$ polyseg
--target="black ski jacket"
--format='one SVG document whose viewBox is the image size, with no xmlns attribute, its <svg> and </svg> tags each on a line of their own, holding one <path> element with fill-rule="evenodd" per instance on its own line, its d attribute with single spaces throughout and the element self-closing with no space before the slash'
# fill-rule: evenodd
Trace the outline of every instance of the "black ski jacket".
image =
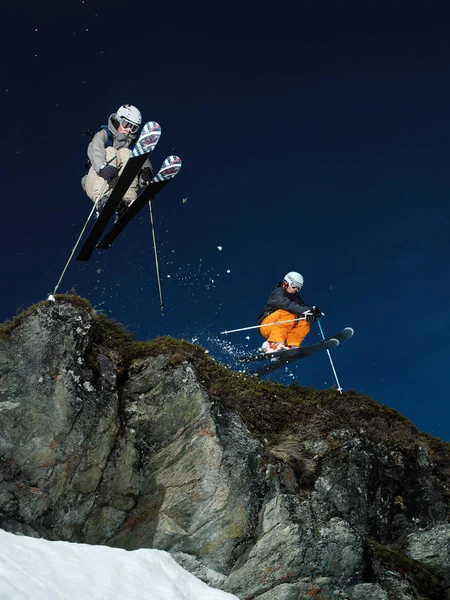
<svg viewBox="0 0 450 600">
<path fill-rule="evenodd" d="M 283 286 L 283 282 L 279 282 L 268 298 L 267 304 L 258 316 L 257 322 L 259 324 L 270 314 L 279 309 L 282 309 L 292 313 L 297 317 L 302 316 L 305 311 L 312 308 L 306 304 L 297 292 L 291 294 L 286 291 Z"/>
</svg>

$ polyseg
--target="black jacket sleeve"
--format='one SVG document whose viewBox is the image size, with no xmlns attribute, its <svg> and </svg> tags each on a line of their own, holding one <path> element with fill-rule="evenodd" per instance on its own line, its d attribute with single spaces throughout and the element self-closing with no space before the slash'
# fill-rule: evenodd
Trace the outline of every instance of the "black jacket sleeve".
<svg viewBox="0 0 450 600">
<path fill-rule="evenodd" d="M 298 316 L 302 316 L 304 312 L 310 308 L 297 294 L 290 295 L 286 293 L 283 287 L 276 287 L 270 295 L 267 304 L 267 308 L 273 308 L 272 312 L 278 309 L 282 309 L 292 313 Z"/>
</svg>

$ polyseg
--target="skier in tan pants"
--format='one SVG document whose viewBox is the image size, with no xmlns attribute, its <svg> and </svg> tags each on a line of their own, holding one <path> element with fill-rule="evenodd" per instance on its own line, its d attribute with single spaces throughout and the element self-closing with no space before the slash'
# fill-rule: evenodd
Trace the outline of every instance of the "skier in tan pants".
<svg viewBox="0 0 450 600">
<path fill-rule="evenodd" d="M 134 145 L 142 120 L 141 113 L 137 108 L 131 105 L 122 105 L 117 112 L 110 115 L 107 126 L 102 126 L 94 135 L 87 151 L 91 166 L 88 173 L 82 180 L 82 186 L 88 196 L 97 206 L 97 212 L 101 211 L 109 196 L 117 178 L 121 173 L 131 154 L 130 146 Z M 140 173 L 134 180 L 124 195 L 123 200 L 118 210 L 119 215 L 137 196 L 139 184 L 150 180 L 152 176 L 151 163 L 147 160 Z"/>
</svg>

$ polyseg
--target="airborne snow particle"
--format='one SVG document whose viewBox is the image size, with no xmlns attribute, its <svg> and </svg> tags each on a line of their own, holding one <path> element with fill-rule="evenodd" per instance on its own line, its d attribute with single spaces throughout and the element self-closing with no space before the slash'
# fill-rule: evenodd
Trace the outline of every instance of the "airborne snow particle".
<svg viewBox="0 0 450 600">
<path fill-rule="evenodd" d="M 217 246 L 218 250 L 221 251 L 222 251 L 222 246 Z"/>
<path fill-rule="evenodd" d="M 231 272 L 229 268 L 226 272 L 229 273 Z"/>
</svg>

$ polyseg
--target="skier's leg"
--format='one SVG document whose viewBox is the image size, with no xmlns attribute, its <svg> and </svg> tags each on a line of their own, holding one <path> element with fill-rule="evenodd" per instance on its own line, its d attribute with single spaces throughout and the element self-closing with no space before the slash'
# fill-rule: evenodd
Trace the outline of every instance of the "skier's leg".
<svg viewBox="0 0 450 600">
<path fill-rule="evenodd" d="M 283 321 L 289 321 L 296 318 L 296 315 L 287 311 L 279 309 L 269 315 L 262 321 L 261 325 L 271 325 L 269 326 L 261 327 L 259 331 L 270 342 L 276 342 L 284 344 L 285 340 L 288 336 L 289 332 L 296 323 L 281 323 L 275 324 L 276 322 Z"/>
<path fill-rule="evenodd" d="M 136 199 L 138 192 L 138 178 L 137 175 L 128 189 L 125 193 L 123 199 L 128 204 Z M 119 172 L 119 176 L 130 157 L 131 152 L 128 148 L 121 148 L 117 150 L 119 158 L 120 163 Z"/>
<path fill-rule="evenodd" d="M 299 347 L 310 330 L 310 323 L 304 320 L 293 323 L 292 329 L 288 333 L 286 342 L 288 346 L 293 347 Z"/>
<path fill-rule="evenodd" d="M 92 166 L 84 180 L 84 185 L 86 193 L 90 199 L 94 202 L 100 199 L 99 196 L 109 195 L 116 181 L 109 183 L 99 175 L 95 171 Z M 106 147 L 106 161 L 113 166 L 118 167 L 118 159 L 117 150 L 112 147 Z"/>
</svg>

